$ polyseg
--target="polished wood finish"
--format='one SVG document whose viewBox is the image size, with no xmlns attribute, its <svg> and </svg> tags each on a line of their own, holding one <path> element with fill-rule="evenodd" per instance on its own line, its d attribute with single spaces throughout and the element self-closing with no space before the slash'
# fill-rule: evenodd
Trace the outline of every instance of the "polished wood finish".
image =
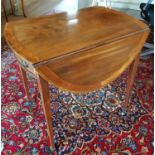
<svg viewBox="0 0 155 155">
<path fill-rule="evenodd" d="M 131 92 L 131 91 L 133 84 L 137 69 L 140 56 L 140 52 L 138 51 L 141 51 L 142 47 L 142 44 L 143 46 L 148 35 L 148 33 L 144 33 L 140 40 L 139 41 L 139 45 L 138 43 L 136 47 L 135 53 L 138 53 L 137 56 L 136 55 L 130 66 L 129 67 L 128 77 L 127 82 L 127 87 L 125 100 L 125 104 L 124 104 L 126 107 L 129 106 L 129 100 Z"/>
<path fill-rule="evenodd" d="M 85 51 L 99 46 L 104 45 L 119 39 L 127 37 L 129 35 L 133 35 L 136 33 L 140 33 L 144 31 L 148 31 L 148 27 L 143 23 L 129 16 L 114 10 L 108 9 L 101 7 L 91 7 L 89 8 L 83 9 L 73 14 L 63 13 L 41 17 L 23 20 L 12 22 L 7 23 L 5 27 L 5 35 L 6 39 L 15 52 L 19 54 L 25 58 L 25 59 L 34 64 L 38 64 L 42 62 L 48 61 L 51 59 L 60 57 L 71 54 Z"/>
<path fill-rule="evenodd" d="M 26 17 L 24 6 L 24 0 L 21 0 L 21 4 L 22 8 L 23 16 Z"/>
<path fill-rule="evenodd" d="M 125 104 L 123 105 L 128 106 L 129 106 L 129 101 L 130 95 L 134 80 L 136 73 L 139 60 L 140 55 L 138 55 L 132 63 L 129 68 L 128 76 L 127 87 L 125 100 Z"/>
<path fill-rule="evenodd" d="M 86 92 L 93 91 L 102 87 L 114 80 L 133 62 L 137 55 L 140 51 L 139 46 L 142 47 L 141 42 L 145 40 L 143 39 L 142 34 L 138 34 L 133 36 L 112 42 L 106 45 L 94 48 L 90 50 L 83 52 L 61 57 L 56 59 L 53 59 L 47 63 L 43 64 L 37 68 L 37 72 L 45 79 L 50 83 L 52 83 L 58 87 L 62 89 L 67 90 L 74 92 Z M 145 39 L 146 37 L 145 33 L 144 35 Z M 136 47 L 135 45 L 136 42 Z"/>
<path fill-rule="evenodd" d="M 73 14 L 62 13 L 48 16 L 29 19 L 7 23 L 5 29 L 5 36 L 8 43 L 16 55 L 21 66 L 27 70 L 29 70 L 38 75 L 38 82 L 46 120 L 51 144 L 54 149 L 52 122 L 50 107 L 50 99 L 48 89 L 48 83 L 53 84 L 62 89 L 78 93 L 84 92 L 93 91 L 102 87 L 118 77 L 130 65 L 126 101 L 127 104 L 128 102 L 138 62 L 138 57 L 145 41 L 149 33 L 149 28 L 143 23 L 129 16 L 113 10 L 101 7 L 92 7 L 83 9 Z"/>
<path fill-rule="evenodd" d="M 2 0 L 2 6 L 4 14 L 6 21 L 7 23 L 8 21 L 8 19 L 5 6 L 5 0 Z"/>
<path fill-rule="evenodd" d="M 27 82 L 26 71 L 20 66 L 19 65 L 22 77 L 23 87 L 24 85 L 25 93 L 26 97 L 29 98 L 29 91 Z"/>
<path fill-rule="evenodd" d="M 14 13 L 14 9 L 13 5 L 12 0 L 10 0 L 11 11 L 12 15 Z"/>
<path fill-rule="evenodd" d="M 53 150 L 55 147 L 53 137 L 54 133 L 53 135 L 52 119 L 53 121 L 52 116 L 53 116 L 51 111 L 50 100 L 49 93 L 48 82 L 43 79 L 38 75 L 38 86 L 40 91 L 42 103 L 43 110 L 44 112 L 45 118 L 47 125 L 47 129 L 50 141 L 50 143 L 52 147 Z"/>
</svg>

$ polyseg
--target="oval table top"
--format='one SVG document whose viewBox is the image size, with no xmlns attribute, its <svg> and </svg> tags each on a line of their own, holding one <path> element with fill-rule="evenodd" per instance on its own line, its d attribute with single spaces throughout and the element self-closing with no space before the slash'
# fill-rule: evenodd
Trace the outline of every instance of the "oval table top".
<svg viewBox="0 0 155 155">
<path fill-rule="evenodd" d="M 5 37 L 8 43 L 15 53 L 19 55 L 34 66 L 40 75 L 49 82 L 54 84 L 61 88 L 76 92 L 87 91 L 91 91 L 101 87 L 118 77 L 131 63 L 139 53 L 149 32 L 148 26 L 136 19 L 120 12 L 102 7 L 91 7 L 83 9 L 71 14 L 66 13 L 62 13 L 35 18 L 21 20 L 7 23 L 5 27 Z"/>
</svg>

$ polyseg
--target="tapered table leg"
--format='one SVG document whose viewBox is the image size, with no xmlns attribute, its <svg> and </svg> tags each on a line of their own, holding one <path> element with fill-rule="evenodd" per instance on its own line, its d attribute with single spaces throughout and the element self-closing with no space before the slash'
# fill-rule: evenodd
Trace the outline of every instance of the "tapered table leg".
<svg viewBox="0 0 155 155">
<path fill-rule="evenodd" d="M 21 0 L 21 4 L 22 8 L 23 16 L 26 17 L 24 6 L 24 2 L 25 1 Z"/>
<path fill-rule="evenodd" d="M 53 132 L 52 119 L 53 121 L 52 116 L 53 116 L 51 111 L 50 104 L 50 100 L 49 91 L 48 82 L 43 79 L 38 75 L 38 85 L 41 96 L 41 97 L 43 108 L 44 113 L 47 124 L 47 128 L 50 141 L 50 143 L 52 147 L 53 150 L 55 148 L 53 136 L 54 136 Z"/>
<path fill-rule="evenodd" d="M 2 5 L 5 17 L 6 21 L 7 23 L 8 21 L 8 19 L 5 6 L 5 0 L 2 0 Z"/>
<path fill-rule="evenodd" d="M 10 0 L 11 12 L 13 15 L 14 13 L 14 9 L 13 5 L 12 0 Z"/>
<path fill-rule="evenodd" d="M 134 61 L 132 63 L 129 68 L 128 76 L 127 85 L 126 95 L 125 102 L 125 106 L 128 106 L 129 102 L 129 98 L 130 98 L 131 91 L 133 84 L 137 69 L 140 55 L 138 55 Z"/>
<path fill-rule="evenodd" d="M 22 75 L 22 79 L 25 91 L 25 93 L 27 97 L 28 98 L 29 98 L 29 94 L 27 82 L 26 72 L 20 65 L 20 70 Z"/>
</svg>

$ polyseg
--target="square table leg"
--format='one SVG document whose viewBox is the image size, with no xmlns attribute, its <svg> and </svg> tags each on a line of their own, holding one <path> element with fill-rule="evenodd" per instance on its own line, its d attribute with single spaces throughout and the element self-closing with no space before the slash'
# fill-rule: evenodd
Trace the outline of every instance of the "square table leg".
<svg viewBox="0 0 155 155">
<path fill-rule="evenodd" d="M 129 68 L 128 76 L 127 83 L 126 97 L 125 100 L 125 106 L 129 106 L 129 100 L 131 92 L 131 91 L 135 77 L 138 65 L 140 56 L 139 54 L 134 61 L 132 63 Z"/>
<path fill-rule="evenodd" d="M 48 82 L 43 79 L 38 75 L 38 85 L 41 96 L 42 104 L 45 117 L 45 118 L 47 125 L 48 136 L 49 136 L 51 147 L 52 145 L 52 149 L 55 149 L 54 140 L 53 128 L 52 123 L 53 118 L 52 115 L 53 117 L 51 110 L 50 102 L 49 89 Z"/>
<path fill-rule="evenodd" d="M 22 77 L 22 81 L 24 86 L 26 96 L 27 96 L 28 99 L 29 97 L 28 85 L 27 82 L 26 71 L 19 65 Z"/>
</svg>

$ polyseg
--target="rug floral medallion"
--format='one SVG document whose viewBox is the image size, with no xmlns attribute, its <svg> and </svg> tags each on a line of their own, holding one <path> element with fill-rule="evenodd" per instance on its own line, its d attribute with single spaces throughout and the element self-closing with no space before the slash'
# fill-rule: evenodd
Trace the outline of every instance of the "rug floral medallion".
<svg viewBox="0 0 155 155">
<path fill-rule="evenodd" d="M 153 62 L 154 60 L 153 55 L 141 58 L 131 95 L 129 105 L 126 109 L 123 105 L 125 97 L 126 86 L 126 82 L 128 71 L 124 72 L 121 76 L 111 83 L 100 90 L 84 94 L 75 94 L 61 90 L 52 85 L 49 86 L 51 101 L 51 110 L 53 114 L 53 120 L 54 140 L 56 148 L 55 153 L 50 147 L 46 125 L 39 94 L 35 77 L 29 71 L 27 74 L 30 97 L 28 100 L 26 97 L 21 78 L 21 74 L 19 70 L 19 65 L 12 52 L 5 43 L 2 43 L 2 53 L 1 62 L 2 66 L 1 70 L 2 82 L 1 91 L 2 103 L 1 107 L 2 111 L 1 118 L 1 133 L 2 137 L 1 150 L 2 155 L 52 155 L 56 154 L 61 155 L 152 155 L 154 150 L 153 115 Z"/>
</svg>

